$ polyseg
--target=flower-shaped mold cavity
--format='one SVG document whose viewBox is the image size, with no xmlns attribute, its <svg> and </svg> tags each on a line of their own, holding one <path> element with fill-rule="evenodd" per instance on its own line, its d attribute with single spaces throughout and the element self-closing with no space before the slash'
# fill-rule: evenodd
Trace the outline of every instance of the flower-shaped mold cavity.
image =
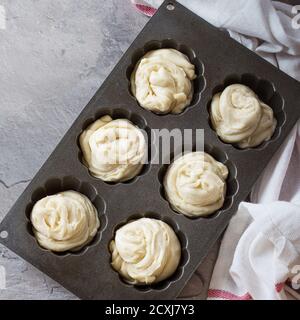
<svg viewBox="0 0 300 320">
<path fill-rule="evenodd" d="M 232 206 L 234 198 L 238 191 L 239 186 L 237 178 L 237 169 L 235 165 L 228 157 L 226 153 L 222 150 L 210 144 L 204 144 L 204 151 L 215 159 L 223 164 L 227 167 L 229 172 L 228 177 L 226 181 L 226 194 L 225 199 L 223 205 L 220 209 L 213 213 L 207 216 L 193 217 L 184 216 L 188 219 L 194 220 L 209 219 L 216 219 L 219 215 L 224 213 L 228 211 Z M 158 178 L 160 182 L 160 194 L 163 199 L 168 202 L 169 206 L 174 213 L 183 215 L 182 213 L 175 211 L 167 199 L 164 187 L 164 178 L 170 165 L 166 164 L 160 168 L 158 174 Z M 181 155 L 172 153 L 170 154 L 171 163 Z M 200 151 L 193 148 L 193 152 Z M 191 152 L 189 151 L 185 153 Z"/>
<path fill-rule="evenodd" d="M 137 290 L 144 292 L 147 292 L 151 290 L 164 290 L 168 288 L 171 284 L 179 280 L 182 276 L 184 272 L 185 267 L 189 261 L 189 257 L 188 242 L 187 238 L 183 232 L 179 228 L 178 224 L 171 219 L 160 214 L 148 211 L 142 214 L 134 214 L 130 216 L 124 221 L 121 222 L 115 226 L 112 237 L 110 241 L 114 239 L 116 231 L 128 223 L 141 218 L 150 218 L 160 220 L 166 223 L 173 229 L 179 240 L 181 245 L 181 258 L 178 266 L 175 272 L 168 278 L 160 282 L 149 285 L 134 285 L 127 283 L 117 271 L 112 268 L 113 272 L 117 274 L 119 279 L 122 284 L 129 287 L 133 287 Z"/>
<path fill-rule="evenodd" d="M 32 226 L 30 219 L 31 212 L 36 202 L 45 197 L 56 194 L 60 192 L 71 190 L 76 191 L 88 197 L 88 198 L 93 204 L 97 210 L 100 223 L 100 227 L 97 232 L 93 240 L 78 251 L 54 252 L 39 246 L 42 250 L 47 251 L 59 256 L 74 255 L 83 255 L 87 251 L 89 247 L 96 245 L 101 239 L 102 233 L 105 229 L 107 225 L 106 208 L 106 204 L 104 200 L 98 193 L 95 187 L 88 183 L 79 181 L 78 179 L 71 176 L 67 176 L 62 178 L 52 178 L 47 181 L 44 185 L 36 189 L 32 194 L 30 203 L 27 206 L 25 212 L 27 219 L 27 230 L 31 236 L 35 238 L 33 231 Z M 37 245 L 39 245 L 37 241 Z"/>
<path fill-rule="evenodd" d="M 172 39 L 166 39 L 161 41 L 155 40 L 146 43 L 143 48 L 137 49 L 132 56 L 131 62 L 130 66 L 126 69 L 126 74 L 128 82 L 128 91 L 131 96 L 137 101 L 131 90 L 131 83 L 130 79 L 135 67 L 138 62 L 146 53 L 150 51 L 164 48 L 169 49 L 175 49 L 186 55 L 191 63 L 195 66 L 195 70 L 197 77 L 193 80 L 193 84 L 194 90 L 193 97 L 191 103 L 184 110 L 180 115 L 184 114 L 187 110 L 196 105 L 199 101 L 201 97 L 201 94 L 204 90 L 206 86 L 206 81 L 204 75 L 204 65 L 199 59 L 193 49 L 183 44 L 181 44 Z M 160 116 L 172 115 L 173 114 L 156 114 Z"/>
<path fill-rule="evenodd" d="M 81 163 L 86 169 L 87 173 L 94 179 L 100 180 L 107 184 L 111 185 L 115 185 L 120 183 L 125 184 L 133 183 L 141 176 L 145 175 L 150 169 L 150 165 L 152 157 L 154 156 L 155 148 L 151 138 L 151 130 L 148 126 L 145 118 L 124 108 L 125 109 L 117 108 L 101 108 L 94 116 L 89 118 L 84 121 L 80 132 L 77 137 L 78 154 L 78 158 Z M 132 179 L 122 182 L 116 182 L 118 183 L 104 181 L 93 176 L 90 173 L 87 166 L 83 163 L 83 154 L 79 142 L 79 138 L 82 132 L 91 124 L 100 118 L 105 115 L 109 115 L 113 120 L 120 119 L 126 119 L 130 121 L 140 129 L 141 129 L 144 135 L 148 147 L 147 152 L 147 158 L 143 167 L 139 174 Z"/>
<path fill-rule="evenodd" d="M 258 77 L 252 74 L 244 74 L 242 75 L 231 75 L 227 77 L 223 83 L 217 86 L 213 89 L 212 96 L 216 94 L 225 90 L 225 88 L 233 84 L 242 84 L 247 86 L 255 92 L 262 101 L 273 109 L 274 115 L 277 120 L 277 125 L 274 133 L 270 140 L 264 142 L 258 146 L 254 148 L 240 149 L 236 144 L 231 144 L 235 148 L 239 150 L 259 149 L 263 149 L 271 142 L 276 140 L 280 136 L 281 130 L 286 120 L 286 115 L 284 109 L 284 100 L 280 94 L 276 90 L 275 85 L 271 82 L 267 80 L 258 78 Z M 214 129 L 211 122 L 210 115 L 210 108 L 212 100 L 211 98 L 207 105 L 208 117 L 208 121 L 210 126 L 213 131 Z M 230 144 L 225 142 L 219 137 L 218 137 L 220 141 L 225 144 Z"/>
</svg>

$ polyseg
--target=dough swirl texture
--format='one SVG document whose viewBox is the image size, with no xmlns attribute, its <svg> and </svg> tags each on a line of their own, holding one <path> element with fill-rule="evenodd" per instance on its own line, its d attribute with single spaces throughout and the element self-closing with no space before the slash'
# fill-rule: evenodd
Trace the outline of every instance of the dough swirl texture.
<svg viewBox="0 0 300 320">
<path fill-rule="evenodd" d="M 136 176 L 141 170 L 146 159 L 147 153 L 146 140 L 141 130 L 126 119 L 120 119 L 114 120 L 109 116 L 104 116 L 87 127 L 82 133 L 79 140 L 83 156 L 83 162 L 88 167 L 91 174 L 96 177 L 109 182 L 120 182 L 129 180 Z"/>
<path fill-rule="evenodd" d="M 69 250 L 74 251 L 78 250 L 91 241 L 95 236 L 100 224 L 96 208 L 93 205 L 89 199 L 83 194 L 73 191 L 65 191 L 60 193 L 42 198 L 34 206 L 32 210 L 30 219 L 31 219 L 34 234 L 39 244 L 45 248 L 57 252 L 61 252 Z"/>
<path fill-rule="evenodd" d="M 239 84 L 229 85 L 222 93 L 217 93 L 213 98 L 210 111 L 212 124 L 219 137 L 225 142 L 236 144 L 238 147 L 243 148 L 255 147 L 261 144 L 262 142 L 270 140 L 275 130 L 277 123 L 272 110 L 268 105 L 264 104 L 252 90 L 246 86 Z"/>
<path fill-rule="evenodd" d="M 167 199 L 174 210 L 187 216 L 191 217 L 206 216 L 213 213 L 222 207 L 226 192 L 226 180 L 228 176 L 228 171 L 227 167 L 206 153 L 202 152 L 191 152 L 177 159 L 170 165 L 164 178 L 164 188 Z"/>
<path fill-rule="evenodd" d="M 160 49 L 151 51 L 144 55 L 137 64 L 131 76 L 131 90 L 141 106 L 146 109 L 161 114 L 172 113 L 177 114 L 182 112 L 191 102 L 193 95 L 193 85 L 192 80 L 196 79 L 195 70 L 195 66 L 191 64 L 186 56 L 180 52 L 174 49 Z"/>
<path fill-rule="evenodd" d="M 110 249 L 112 256 L 112 267 L 123 277 L 126 282 L 133 284 L 147 284 L 156 283 L 170 277 L 175 271 L 179 264 L 181 256 L 181 245 L 174 231 L 169 225 L 162 221 L 156 219 L 146 218 L 141 218 L 130 222 L 116 231 L 115 239 L 110 242 Z"/>
</svg>

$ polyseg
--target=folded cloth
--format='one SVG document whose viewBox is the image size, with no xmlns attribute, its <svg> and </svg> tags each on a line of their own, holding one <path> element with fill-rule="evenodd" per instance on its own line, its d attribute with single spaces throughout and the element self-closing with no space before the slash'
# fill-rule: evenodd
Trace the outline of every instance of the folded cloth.
<svg viewBox="0 0 300 320">
<path fill-rule="evenodd" d="M 208 298 L 215 299 L 245 300 L 258 299 L 267 299 L 278 300 L 290 298 L 292 297 L 283 290 L 285 288 L 284 284 L 288 278 L 296 277 L 295 266 L 300 265 L 300 217 L 299 206 L 288 202 L 275 202 L 267 204 L 260 204 L 242 203 L 239 208 L 238 214 L 233 217 L 222 241 L 218 259 L 215 267 L 208 294 Z"/>
<path fill-rule="evenodd" d="M 300 120 L 282 146 L 275 155 L 254 187 L 251 194 L 251 203 L 241 203 L 238 211 L 231 221 L 224 236 L 212 277 L 208 294 L 209 299 L 249 300 L 254 299 L 291 299 L 298 296 L 284 283 L 289 279 L 296 288 L 296 281 L 300 276 L 300 135 Z M 293 15 L 291 6 L 282 3 L 269 0 L 179 0 L 179 2 L 215 26 L 229 31 L 231 37 L 253 51 L 291 76 L 300 81 L 300 30 L 294 29 L 292 23 Z M 149 7 L 153 14 L 162 1 L 154 0 L 144 1 L 132 0 L 139 10 L 146 11 L 150 14 Z"/>
<path fill-rule="evenodd" d="M 292 19 L 296 17 L 292 10 L 292 6 L 280 2 L 268 0 L 238 0 L 234 1 L 226 0 L 178 0 L 178 2 L 217 27 L 227 29 L 233 38 L 255 52 L 293 77 L 299 80 L 300 74 L 300 63 L 299 59 L 300 51 L 300 44 L 299 29 L 293 29 Z M 131 0 L 138 10 L 150 16 L 154 14 L 156 10 L 162 2 L 162 0 Z"/>
</svg>

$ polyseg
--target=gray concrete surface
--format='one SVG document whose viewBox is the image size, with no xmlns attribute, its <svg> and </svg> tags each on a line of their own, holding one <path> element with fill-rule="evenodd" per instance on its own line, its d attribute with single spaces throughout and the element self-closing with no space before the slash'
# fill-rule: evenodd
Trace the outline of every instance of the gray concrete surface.
<svg viewBox="0 0 300 320">
<path fill-rule="evenodd" d="M 6 30 L 0 30 L 0 200 L 0 221 L 7 212 L 46 159 L 72 123 L 130 44 L 149 19 L 136 12 L 126 0 L 0 0 L 6 11 Z M 2 246 L 0 246 L 0 267 L 6 269 L 6 289 L 0 289 L 0 299 L 77 299 L 71 293 Z M 184 293 L 185 297 L 205 298 L 205 292 L 216 251 L 208 258 Z"/>
</svg>

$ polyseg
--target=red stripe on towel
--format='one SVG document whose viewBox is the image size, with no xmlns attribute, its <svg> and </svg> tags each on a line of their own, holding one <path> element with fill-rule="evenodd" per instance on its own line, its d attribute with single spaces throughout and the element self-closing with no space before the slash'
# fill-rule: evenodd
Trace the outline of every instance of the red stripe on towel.
<svg viewBox="0 0 300 320">
<path fill-rule="evenodd" d="M 148 6 L 140 4 L 135 4 L 136 8 L 140 11 L 146 15 L 151 17 L 152 16 L 156 13 L 157 10 L 155 8 Z"/>
<path fill-rule="evenodd" d="M 208 297 L 211 298 L 217 298 L 227 300 L 253 300 L 252 296 L 248 293 L 245 294 L 241 296 L 236 295 L 232 293 L 228 292 L 224 290 L 214 289 L 209 289 L 208 292 Z M 275 285 L 276 292 L 280 293 L 283 289 L 285 284 L 283 283 L 279 283 Z"/>
<path fill-rule="evenodd" d="M 279 283 L 275 285 L 276 292 L 279 293 L 283 290 L 285 284 L 283 283 Z"/>
<path fill-rule="evenodd" d="M 249 293 L 243 294 L 245 295 L 239 296 L 234 294 L 223 290 L 213 289 L 209 289 L 208 293 L 208 297 L 211 298 L 218 298 L 226 300 L 253 300 L 250 294 Z"/>
</svg>

